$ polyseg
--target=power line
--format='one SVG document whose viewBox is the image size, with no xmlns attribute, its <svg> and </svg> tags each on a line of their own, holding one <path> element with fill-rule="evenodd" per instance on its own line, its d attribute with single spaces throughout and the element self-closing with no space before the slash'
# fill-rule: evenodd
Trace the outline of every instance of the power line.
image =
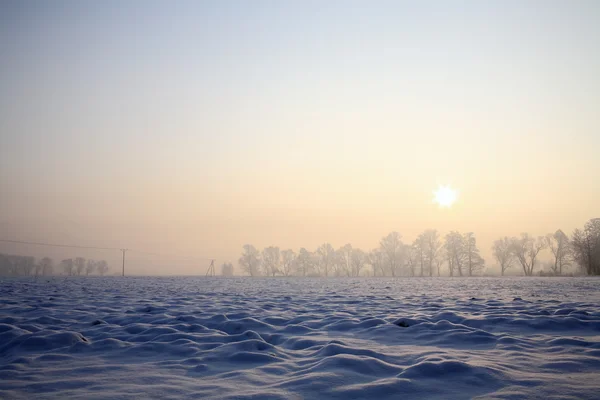
<svg viewBox="0 0 600 400">
<path fill-rule="evenodd" d="M 117 250 L 122 252 L 122 275 L 125 276 L 125 252 L 130 251 L 137 253 L 168 258 L 183 258 L 179 256 L 161 254 L 131 249 L 108 247 L 73 245 L 50 243 L 28 241 L 24 241 L 4 239 L 0 239 L 0 242 L 35 245 L 51 247 L 72 248 L 102 250 Z M 184 260 L 189 261 L 210 260 L 214 269 L 214 258 L 190 257 L 183 256 Z"/>
<path fill-rule="evenodd" d="M 41 242 L 25 241 L 2 239 L 0 239 L 0 243 L 1 242 L 36 245 L 53 247 L 72 248 L 88 249 L 105 250 L 114 250 L 123 251 L 123 248 L 119 247 L 103 247 L 93 246 L 73 245 L 50 243 Z M 136 253 L 155 256 L 169 258 L 184 258 L 191 261 L 196 260 L 212 260 L 215 258 L 180 256 L 150 252 L 133 249 L 126 249 L 127 251 L 131 251 Z"/>
<path fill-rule="evenodd" d="M 73 248 L 87 249 L 106 250 L 123 250 L 119 248 L 102 247 L 92 246 L 70 245 L 60 244 L 56 244 L 37 242 L 24 241 L 12 240 L 0 239 L 0 243 L 1 242 L 36 245 L 52 247 Z"/>
<path fill-rule="evenodd" d="M 175 258 L 183 259 L 189 261 L 197 261 L 201 260 L 206 261 L 214 260 L 214 258 L 197 257 L 181 256 L 165 254 L 161 254 L 157 253 L 142 251 L 133 249 L 129 249 L 129 251 L 133 251 L 133 252 L 141 254 L 154 256 L 168 258 L 177 259 Z"/>
</svg>

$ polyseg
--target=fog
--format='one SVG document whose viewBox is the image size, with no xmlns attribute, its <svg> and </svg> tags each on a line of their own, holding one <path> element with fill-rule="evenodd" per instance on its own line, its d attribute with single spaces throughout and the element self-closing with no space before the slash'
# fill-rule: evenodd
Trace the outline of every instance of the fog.
<svg viewBox="0 0 600 400">
<path fill-rule="evenodd" d="M 495 240 L 528 232 L 533 239 L 561 230 L 572 239 L 574 231 L 600 215 L 600 169 L 597 164 L 600 93 L 600 8 L 597 2 L 487 2 L 464 7 L 443 3 L 379 2 L 375 5 L 358 2 L 235 2 L 127 2 L 41 4 L 9 1 L 0 6 L 0 239 L 29 242 L 111 248 L 115 250 L 72 249 L 0 242 L 0 253 L 54 259 L 56 273 L 66 273 L 58 264 L 69 257 L 108 261 L 111 273 L 120 273 L 122 249 L 126 249 L 127 275 L 203 275 L 214 258 L 219 274 L 222 263 L 232 263 L 236 274 L 243 274 L 243 245 L 250 244 L 260 252 L 271 246 L 314 253 L 327 242 L 335 251 L 348 244 L 369 253 L 391 232 L 399 232 L 403 244 L 412 246 L 423 231 L 436 229 L 442 242 L 450 232 L 472 233 L 485 266 L 478 273 L 500 274 L 500 267 L 491 250 Z M 452 185 L 458 198 L 449 208 L 432 201 L 439 185 Z M 536 273 L 555 258 L 549 246 L 540 252 Z M 518 262 L 508 273 L 524 273 Z"/>
</svg>

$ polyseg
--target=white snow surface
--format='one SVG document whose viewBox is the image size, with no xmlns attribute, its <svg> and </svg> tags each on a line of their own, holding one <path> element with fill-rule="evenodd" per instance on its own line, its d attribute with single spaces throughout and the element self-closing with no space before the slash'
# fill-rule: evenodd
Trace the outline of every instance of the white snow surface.
<svg viewBox="0 0 600 400">
<path fill-rule="evenodd" d="M 600 399 L 600 280 L 591 278 L 530 278 L 288 279 L 158 277 L 60 278 L 44 279 L 4 279 L 0 281 L 0 398 L 5 399 L 206 399 L 384 399 L 467 398 L 514 399 L 518 398 L 575 399 Z"/>
</svg>

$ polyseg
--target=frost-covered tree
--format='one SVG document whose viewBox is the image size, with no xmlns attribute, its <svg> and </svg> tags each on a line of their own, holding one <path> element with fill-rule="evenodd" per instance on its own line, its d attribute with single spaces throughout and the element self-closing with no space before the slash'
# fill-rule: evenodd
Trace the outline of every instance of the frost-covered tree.
<svg viewBox="0 0 600 400">
<path fill-rule="evenodd" d="M 424 276 L 424 269 L 427 262 L 425 258 L 427 253 L 427 239 L 425 233 L 420 233 L 413 243 L 412 248 L 413 253 L 411 259 L 411 264 L 414 264 L 417 268 L 419 272 L 419 276 Z M 410 274 L 414 276 L 414 273 Z"/>
<path fill-rule="evenodd" d="M 372 268 L 373 276 L 385 276 L 384 259 L 384 253 L 378 248 L 374 249 L 368 253 L 368 261 Z"/>
<path fill-rule="evenodd" d="M 41 261 L 37 263 L 36 263 L 34 267 L 34 274 L 36 278 L 39 275 L 41 275 L 43 267 L 42 266 Z"/>
<path fill-rule="evenodd" d="M 366 255 L 362 250 L 358 249 L 353 249 L 351 255 L 351 275 L 354 277 L 358 277 L 361 271 L 364 267 L 367 260 Z"/>
<path fill-rule="evenodd" d="M 352 245 L 348 243 L 343 246 L 336 251 L 335 264 L 334 268 L 336 276 L 350 276 L 351 272 L 351 258 L 353 249 Z"/>
<path fill-rule="evenodd" d="M 442 266 L 445 260 L 445 256 L 443 251 L 439 251 L 438 251 L 436 256 L 435 257 L 434 262 L 437 273 L 438 278 L 440 275 L 441 266 Z M 441 250 L 441 246 L 440 249 Z"/>
<path fill-rule="evenodd" d="M 265 272 L 268 276 L 274 276 L 280 272 L 280 264 L 281 258 L 280 251 L 279 247 L 270 246 L 266 248 L 262 251 L 262 260 L 263 268 Z"/>
<path fill-rule="evenodd" d="M 513 253 L 511 245 L 511 240 L 506 236 L 493 242 L 492 251 L 494 257 L 499 264 L 501 269 L 501 275 L 504 276 L 507 269 L 511 268 L 513 264 L 515 259 Z"/>
<path fill-rule="evenodd" d="M 89 259 L 86 263 L 86 269 L 85 267 L 86 276 L 93 273 L 95 271 L 96 265 L 96 261 Z"/>
<path fill-rule="evenodd" d="M 85 268 L 86 262 L 85 258 L 79 257 L 77 257 L 74 262 L 74 264 L 75 270 L 77 275 L 81 275 Z"/>
<path fill-rule="evenodd" d="M 99 260 L 96 265 L 96 269 L 101 276 L 103 276 L 109 271 L 109 267 L 106 261 L 104 260 Z"/>
<path fill-rule="evenodd" d="M 335 251 L 331 244 L 327 243 L 323 243 L 317 250 L 316 253 L 318 257 L 318 265 L 319 273 L 328 278 L 330 270 L 334 264 L 335 256 L 336 256 Z"/>
<path fill-rule="evenodd" d="M 315 261 L 315 256 L 311 252 L 304 248 L 301 248 L 299 251 L 298 256 L 295 263 L 297 271 L 297 275 L 305 277 L 311 274 L 314 269 Z"/>
<path fill-rule="evenodd" d="M 223 263 L 221 267 L 221 275 L 226 277 L 230 277 L 233 276 L 233 264 L 231 263 Z"/>
<path fill-rule="evenodd" d="M 260 267 L 261 263 L 259 251 L 253 246 L 249 244 L 243 245 L 243 251 L 242 255 L 238 261 L 242 271 L 243 271 L 253 277 L 260 276 Z"/>
<path fill-rule="evenodd" d="M 581 267 L 583 271 L 589 275 L 600 275 L 600 218 L 596 218 L 588 221 L 585 225 L 583 230 L 577 229 L 574 231 L 572 239 L 572 245 L 574 257 L 577 262 Z"/>
<path fill-rule="evenodd" d="M 428 267 L 429 275 L 433 276 L 434 272 L 434 268 L 437 268 L 437 272 L 439 277 L 440 257 L 440 251 L 442 247 L 442 242 L 438 233 L 436 229 L 429 229 L 424 232 L 426 243 L 426 258 Z"/>
<path fill-rule="evenodd" d="M 548 247 L 553 255 L 553 264 L 549 265 L 553 275 L 562 275 L 564 268 L 568 268 L 571 264 L 573 257 L 573 253 L 571 243 L 567 235 L 560 229 L 553 234 L 547 234 L 545 238 L 547 247 Z"/>
<path fill-rule="evenodd" d="M 74 274 L 74 266 L 73 259 L 69 258 L 61 261 L 61 265 L 66 275 L 71 276 Z"/>
<path fill-rule="evenodd" d="M 296 254 L 292 249 L 288 249 L 281 252 L 281 267 L 282 265 L 281 271 L 284 276 L 291 276 L 294 269 L 294 265 L 296 261 Z"/>
<path fill-rule="evenodd" d="M 483 259 L 479 253 L 479 249 L 477 248 L 476 239 L 473 232 L 469 232 L 464 234 L 463 238 L 466 263 L 466 267 L 468 276 L 472 276 L 477 273 L 483 270 L 484 264 L 485 264 Z"/>
<path fill-rule="evenodd" d="M 53 271 L 53 260 L 48 257 L 44 257 L 39 261 L 38 266 L 39 270 L 36 270 L 36 276 L 38 273 L 45 276 L 52 275 Z"/>
<path fill-rule="evenodd" d="M 448 262 L 449 275 L 453 277 L 456 272 L 461 276 L 463 276 L 463 270 L 466 262 L 465 255 L 466 256 L 464 238 L 458 231 L 452 231 L 446 235 L 444 245 Z"/>
<path fill-rule="evenodd" d="M 385 264 L 387 269 L 393 277 L 399 276 L 404 265 L 405 256 L 404 251 L 404 246 L 401 240 L 401 235 L 397 232 L 392 232 L 381 239 L 380 244 L 381 250 L 385 256 Z"/>
<path fill-rule="evenodd" d="M 20 256 L 17 260 L 17 275 L 24 276 L 28 276 L 32 274 L 35 268 L 36 263 L 35 262 L 35 258 L 30 256 Z"/>
<path fill-rule="evenodd" d="M 521 265 L 526 276 L 533 276 L 534 270 L 539 252 L 546 247 L 546 242 L 543 237 L 533 238 L 527 233 L 522 233 L 520 238 L 511 238 L 511 246 L 513 254 L 517 260 Z"/>
<path fill-rule="evenodd" d="M 410 245 L 406 244 L 404 247 L 404 251 L 406 263 L 406 266 L 408 270 L 408 274 L 411 276 L 415 276 L 418 264 L 419 251 L 414 245 Z"/>
<path fill-rule="evenodd" d="M 48 257 L 44 257 L 41 261 L 42 269 L 42 274 L 45 276 L 49 276 L 53 274 L 54 270 L 54 263 L 53 259 Z"/>
</svg>

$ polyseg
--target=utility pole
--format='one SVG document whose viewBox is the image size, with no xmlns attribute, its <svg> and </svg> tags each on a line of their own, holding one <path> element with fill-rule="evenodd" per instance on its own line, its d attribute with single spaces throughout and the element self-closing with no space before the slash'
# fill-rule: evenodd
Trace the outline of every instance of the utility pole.
<svg viewBox="0 0 600 400">
<path fill-rule="evenodd" d="M 215 270 L 214 263 L 214 259 L 211 259 L 211 262 L 205 276 L 215 276 Z"/>
<path fill-rule="evenodd" d="M 125 252 L 129 249 L 121 249 L 122 253 L 122 276 L 125 276 Z"/>
</svg>

